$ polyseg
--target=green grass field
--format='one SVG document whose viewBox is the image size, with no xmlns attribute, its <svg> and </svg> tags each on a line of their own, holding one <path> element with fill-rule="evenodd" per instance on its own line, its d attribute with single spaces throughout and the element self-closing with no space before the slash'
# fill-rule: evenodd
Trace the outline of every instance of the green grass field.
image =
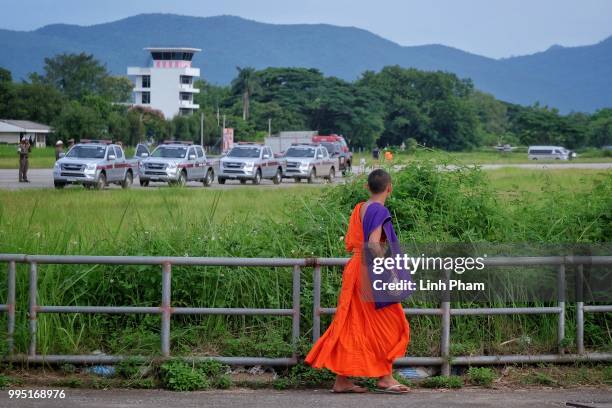
<svg viewBox="0 0 612 408">
<path fill-rule="evenodd" d="M 441 150 L 419 149 L 415 153 L 399 152 L 395 152 L 393 164 L 402 164 L 422 160 L 435 160 L 441 163 L 450 162 L 460 164 L 503 164 L 540 163 L 544 162 L 561 163 L 569 163 L 566 161 L 559 161 L 555 160 L 547 161 L 536 161 L 528 160 L 526 149 L 523 149 L 509 153 L 502 153 L 489 149 L 485 149 L 469 152 L 446 152 Z M 595 149 L 591 149 L 581 153 L 579 152 L 577 158 L 571 161 L 571 163 L 587 163 L 608 162 L 612 162 L 612 155 L 605 156 L 603 151 Z M 354 153 L 353 165 L 358 166 L 361 158 L 365 158 L 368 166 L 374 165 L 376 161 L 372 157 L 371 152 L 365 152 L 363 153 Z M 379 163 L 385 163 L 381 152 Z"/>
<path fill-rule="evenodd" d="M 34 236 L 69 231 L 85 240 L 78 245 L 96 244 L 98 240 L 123 238 L 133 230 L 134 224 L 164 234 L 190 219 L 195 222 L 209 219 L 214 212 L 215 223 L 222 224 L 226 221 L 244 218 L 284 221 L 298 215 L 290 212 L 295 200 L 304 200 L 319 195 L 322 190 L 305 186 L 288 189 L 266 189 L 246 188 L 223 190 L 165 188 L 152 191 L 136 189 L 132 190 L 108 190 L 100 192 L 89 191 L 79 188 L 58 191 L 44 189 L 5 191 L 0 197 L 0 216 L 11 225 L 10 220 L 26 217 L 28 221 L 28 232 Z M 565 188 L 572 191 L 585 192 L 592 188 L 593 184 L 611 175 L 612 170 L 567 169 L 546 171 L 508 168 L 484 172 L 495 191 L 502 199 L 527 194 L 530 199 L 537 200 L 544 189 Z M 39 240 L 35 243 L 38 251 L 52 251 L 57 243 L 52 240 Z M 18 234 L 17 231 L 0 231 L 5 234 Z"/>
<path fill-rule="evenodd" d="M 288 218 L 287 208 L 296 197 L 305 198 L 317 194 L 318 190 L 305 186 L 292 188 L 290 192 L 286 190 L 245 188 L 226 190 L 164 188 L 153 191 L 139 189 L 127 190 L 109 190 L 93 193 L 81 188 L 62 190 L 38 189 L 30 190 L 6 191 L 0 198 L 0 217 L 11 227 L 11 220 L 26 216 L 28 220 L 28 233 L 32 235 L 65 233 L 81 239 L 80 245 L 95 247 L 102 241 L 109 239 L 127 239 L 135 226 L 162 234 L 175 230 L 178 225 L 185 226 L 187 235 L 197 235 L 197 231 L 190 228 L 199 223 L 213 219 L 216 224 L 222 225 L 229 221 L 247 218 L 282 221 Z M 40 240 L 35 244 L 39 251 L 52 251 L 57 242 L 50 240 Z M 9 234 L 20 234 L 17 230 Z"/>
<path fill-rule="evenodd" d="M 1 191 L 0 196 L 0 253 L 61 254 L 276 257 L 345 256 L 343 237 L 349 208 L 361 194 L 361 180 L 354 185 L 314 188 L 259 189 L 247 187 L 228 190 L 191 189 L 121 190 L 89 191 L 82 189 Z M 402 216 L 399 227 L 411 238 L 444 240 L 458 232 L 457 238 L 494 236 L 499 240 L 550 241 L 567 239 L 596 240 L 609 235 L 601 219 L 606 216 L 602 209 L 610 195 L 597 187 L 612 178 L 612 171 L 502 169 L 483 172 L 469 170 L 466 174 L 418 173 L 422 186 L 407 186 L 413 178 L 397 175 L 396 200 L 412 187 L 422 187 L 423 197 L 411 197 L 415 220 Z M 158 267 L 122 266 L 43 266 L 39 268 L 39 304 L 122 305 L 154 306 L 159 304 L 160 272 Z M 173 305 L 201 307 L 258 307 L 291 308 L 291 280 L 288 268 L 175 268 L 173 275 Z M 98 348 L 108 353 L 158 353 L 159 316 L 122 316 L 47 314 L 40 316 L 38 338 L 41 353 L 87 353 Z M 280 356 L 291 353 L 288 337 L 292 327 L 289 319 L 272 317 L 174 316 L 172 330 L 173 353 Z M 492 352 L 538 352 L 555 350 L 555 317 L 498 316 L 494 317 L 453 317 L 453 354 Z M 439 324 L 437 317 L 419 316 L 411 319 L 413 334 L 410 355 L 435 355 Z M 587 347 L 612 349 L 612 315 L 587 315 Z M 27 267 L 19 265 L 16 345 L 21 352 L 27 349 Z M 342 274 L 336 268 L 323 269 L 323 304 L 334 305 Z M 312 304 L 310 272 L 303 274 L 303 328 L 309 324 Z M 501 347 L 502 342 L 528 334 L 534 341 L 524 349 Z M 568 314 L 568 337 L 573 335 L 573 322 Z M 303 353 L 308 347 L 309 332 L 304 332 Z M 0 300 L 6 295 L 4 287 L 0 286 Z M 335 194 L 345 194 L 342 204 Z M 480 218 L 489 220 L 480 227 Z"/>
<path fill-rule="evenodd" d="M 571 191 L 582 192 L 588 191 L 593 188 L 594 184 L 599 182 L 608 177 L 612 174 L 612 169 L 602 170 L 576 169 L 537 170 L 514 168 L 503 168 L 494 170 L 487 170 L 486 174 L 497 194 L 501 197 L 526 193 L 532 193 L 532 199 L 538 199 L 538 195 L 548 188 L 564 188 Z"/>
</svg>

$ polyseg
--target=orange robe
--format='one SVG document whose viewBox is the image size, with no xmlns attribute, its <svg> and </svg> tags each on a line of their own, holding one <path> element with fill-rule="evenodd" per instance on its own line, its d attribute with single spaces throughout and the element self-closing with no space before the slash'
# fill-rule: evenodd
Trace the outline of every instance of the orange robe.
<svg viewBox="0 0 612 408">
<path fill-rule="evenodd" d="M 361 202 L 353 210 L 345 239 L 346 249 L 354 254 L 344 269 L 337 310 L 331 325 L 315 344 L 304 361 L 314 368 L 326 368 L 339 375 L 359 377 L 379 377 L 392 373 L 392 361 L 404 355 L 409 342 L 409 326 L 401 305 L 395 304 L 376 310 L 373 302 L 364 300 L 361 290 L 361 281 L 367 277 L 362 274 L 361 263 L 361 251 L 364 239 L 360 212 Z"/>
</svg>

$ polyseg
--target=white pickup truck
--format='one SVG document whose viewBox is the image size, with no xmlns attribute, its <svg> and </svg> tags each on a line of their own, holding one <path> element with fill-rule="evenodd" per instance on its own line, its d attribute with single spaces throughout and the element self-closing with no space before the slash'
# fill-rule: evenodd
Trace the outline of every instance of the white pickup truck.
<svg viewBox="0 0 612 408">
<path fill-rule="evenodd" d="M 60 155 L 60 159 L 56 161 L 53 171 L 54 185 L 58 190 L 69 184 L 81 184 L 87 188 L 101 189 L 110 184 L 117 184 L 124 188 L 128 188 L 132 185 L 134 178 L 137 174 L 140 159 L 150 153 L 145 145 L 137 145 L 136 156 L 132 158 L 127 158 L 121 146 L 113 144 L 109 141 L 97 140 L 83 140 L 74 146 L 64 155 Z"/>
<path fill-rule="evenodd" d="M 285 159 L 274 157 L 272 150 L 269 146 L 253 143 L 236 143 L 233 147 L 219 162 L 219 171 L 217 180 L 219 184 L 225 184 L 226 180 L 231 179 L 239 180 L 244 185 L 249 179 L 255 184 L 260 184 L 262 179 L 271 179 L 275 185 L 281 183 L 285 169 Z"/>
</svg>

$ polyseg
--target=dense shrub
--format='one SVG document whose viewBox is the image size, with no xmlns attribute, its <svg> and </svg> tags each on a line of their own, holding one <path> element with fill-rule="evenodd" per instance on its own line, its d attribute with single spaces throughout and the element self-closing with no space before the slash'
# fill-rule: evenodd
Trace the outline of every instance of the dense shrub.
<svg viewBox="0 0 612 408">
<path fill-rule="evenodd" d="M 174 391 L 192 391 L 200 389 L 205 389 L 209 388 L 210 384 L 205 375 L 202 371 L 181 361 L 169 361 L 160 366 L 160 376 L 164 387 Z"/>
<path fill-rule="evenodd" d="M 495 377 L 495 373 L 492 369 L 485 367 L 470 367 L 467 372 L 468 379 L 471 384 L 489 387 L 491 386 Z"/>
</svg>

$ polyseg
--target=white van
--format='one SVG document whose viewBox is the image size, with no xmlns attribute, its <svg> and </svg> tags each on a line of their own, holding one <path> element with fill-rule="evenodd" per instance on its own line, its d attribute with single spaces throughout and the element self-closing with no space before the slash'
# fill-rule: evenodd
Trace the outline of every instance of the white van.
<svg viewBox="0 0 612 408">
<path fill-rule="evenodd" d="M 530 146 L 528 149 L 528 160 L 568 160 L 572 158 L 572 152 L 567 149 L 563 147 L 557 146 Z"/>
</svg>

